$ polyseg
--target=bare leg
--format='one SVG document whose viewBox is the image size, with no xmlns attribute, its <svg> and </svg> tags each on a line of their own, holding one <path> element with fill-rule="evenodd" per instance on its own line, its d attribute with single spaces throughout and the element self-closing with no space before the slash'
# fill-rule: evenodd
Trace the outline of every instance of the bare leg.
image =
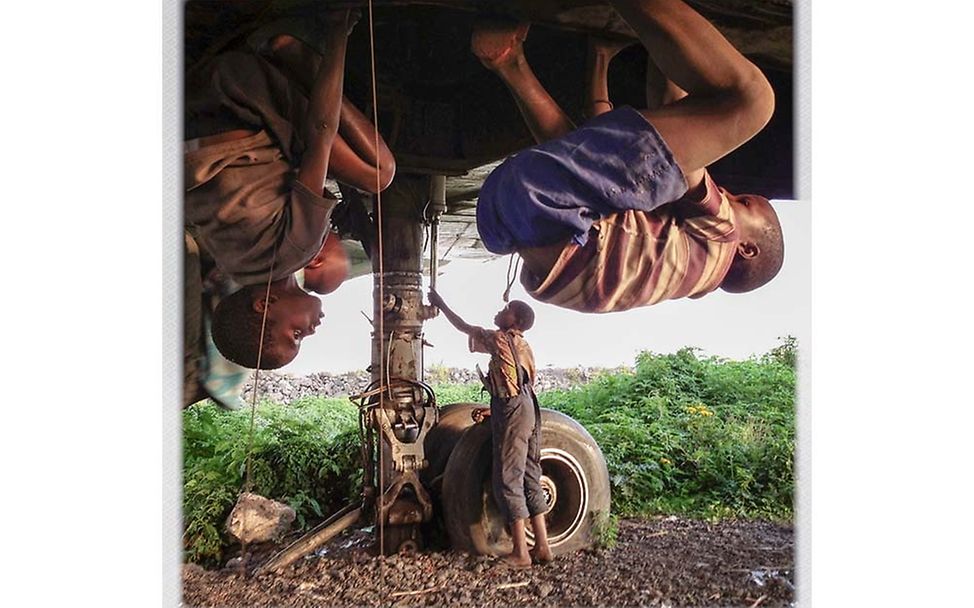
<svg viewBox="0 0 974 608">
<path fill-rule="evenodd" d="M 588 71 L 588 78 L 586 110 L 588 116 L 593 117 L 609 111 L 613 108 L 608 89 L 608 70 L 610 62 L 619 52 L 634 43 L 626 41 L 612 41 L 591 37 L 588 41 L 588 53 L 587 57 Z"/>
<path fill-rule="evenodd" d="M 513 541 L 513 549 L 512 553 L 504 558 L 505 563 L 509 566 L 517 568 L 526 568 L 530 567 L 532 562 L 527 543 L 525 519 L 517 519 L 511 525 L 511 533 Z"/>
<path fill-rule="evenodd" d="M 682 89 L 664 75 L 650 56 L 647 61 L 646 80 L 646 102 L 648 111 L 655 111 L 669 104 L 677 102 L 687 96 L 687 92 Z M 688 195 L 692 197 L 699 198 L 705 191 L 704 178 L 705 169 L 683 170 L 689 188 Z"/>
<path fill-rule="evenodd" d="M 523 50 L 523 42 L 527 34 L 527 24 L 514 25 L 510 24 L 486 23 L 477 26 L 471 38 L 471 50 L 479 58 L 483 65 L 499 76 L 510 90 L 530 131 L 538 143 L 561 137 L 576 128 L 571 120 L 539 82 L 527 62 Z M 560 254 L 564 244 L 556 244 L 538 248 L 522 248 L 517 252 L 523 257 L 525 270 L 537 276 L 546 276 Z"/>
<path fill-rule="evenodd" d="M 607 77 L 610 61 L 621 51 L 633 43 L 624 41 L 611 41 L 590 36 L 589 40 L 588 59 L 589 72 L 588 87 L 589 96 L 587 105 L 589 116 L 593 117 L 611 110 L 613 106 L 609 98 Z M 646 101 L 648 110 L 655 110 L 686 97 L 687 93 L 666 77 L 650 57 L 647 62 L 646 81 Z M 692 192 L 696 191 L 702 184 L 704 169 L 687 172 L 685 176 Z"/>
<path fill-rule="evenodd" d="M 646 101 L 648 110 L 657 110 L 663 106 L 673 103 L 687 96 L 687 92 L 680 88 L 672 81 L 667 78 L 656 64 L 650 56 L 647 63 L 646 80 Z"/>
<path fill-rule="evenodd" d="M 529 552 L 532 559 L 541 563 L 547 563 L 553 561 L 554 558 L 549 545 L 545 520 L 543 514 L 539 514 L 531 517 L 531 523 L 535 538 L 535 544 L 533 549 Z"/>
<path fill-rule="evenodd" d="M 498 75 L 509 88 L 535 140 L 540 143 L 563 136 L 575 128 L 571 120 L 543 87 L 528 64 L 523 51 L 523 42 L 527 34 L 528 24 L 485 23 L 478 25 L 471 38 L 471 50 L 481 61 L 483 65 Z"/>
<path fill-rule="evenodd" d="M 680 167 L 686 175 L 703 168 L 730 152 L 755 135 L 769 120 L 774 108 L 773 91 L 760 70 L 744 57 L 705 19 L 680 0 L 609 0 L 612 5 L 636 32 L 655 63 L 666 77 L 687 93 L 682 99 L 644 112 L 669 145 Z"/>
</svg>

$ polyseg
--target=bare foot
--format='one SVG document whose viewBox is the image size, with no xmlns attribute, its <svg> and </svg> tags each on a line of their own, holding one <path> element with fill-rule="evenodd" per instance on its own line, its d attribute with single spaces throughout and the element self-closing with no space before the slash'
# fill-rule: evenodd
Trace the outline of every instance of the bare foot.
<svg viewBox="0 0 974 608">
<path fill-rule="evenodd" d="M 485 21 L 477 24 L 471 37 L 471 52 L 489 69 L 495 69 L 516 60 L 519 56 L 523 56 L 523 42 L 526 38 L 531 24 L 526 22 L 515 23 L 492 21 Z"/>
<path fill-rule="evenodd" d="M 539 563 L 549 563 L 553 561 L 554 557 L 549 547 L 542 549 L 535 546 L 529 553 L 532 560 Z"/>
<path fill-rule="evenodd" d="M 503 557 L 501 561 L 505 567 L 516 569 L 525 569 L 530 568 L 532 564 L 532 560 L 530 555 L 518 555 L 513 553 L 504 557 Z"/>
</svg>

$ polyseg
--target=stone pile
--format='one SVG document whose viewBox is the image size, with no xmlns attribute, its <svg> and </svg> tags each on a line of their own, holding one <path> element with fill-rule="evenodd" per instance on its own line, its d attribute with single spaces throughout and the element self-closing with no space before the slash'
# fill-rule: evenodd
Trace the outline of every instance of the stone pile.
<svg viewBox="0 0 974 608">
<path fill-rule="evenodd" d="M 259 397 L 280 403 L 286 403 L 309 396 L 338 397 L 358 393 L 365 389 L 371 380 L 370 374 L 364 371 L 335 374 L 319 372 L 298 376 L 264 370 L 259 377 Z M 543 368 L 538 370 L 535 388 L 538 392 L 559 389 L 567 389 L 583 385 L 603 373 L 617 371 L 591 367 L 570 368 Z M 472 369 L 432 367 L 427 369 L 426 382 L 430 384 L 480 384 L 476 371 Z M 243 396 L 248 404 L 253 390 L 253 379 L 244 386 Z"/>
</svg>

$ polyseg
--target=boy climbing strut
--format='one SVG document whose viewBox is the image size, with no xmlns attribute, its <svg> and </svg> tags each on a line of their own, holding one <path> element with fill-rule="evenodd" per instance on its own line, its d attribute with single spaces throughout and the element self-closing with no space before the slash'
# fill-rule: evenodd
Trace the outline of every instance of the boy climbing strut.
<svg viewBox="0 0 974 608">
<path fill-rule="evenodd" d="M 471 47 L 482 63 L 505 81 L 538 145 L 514 155 L 494 170 L 484 183 L 477 208 L 478 228 L 486 248 L 495 253 L 517 252 L 525 259 L 520 281 L 535 299 L 584 312 L 612 312 L 684 297 L 700 297 L 719 287 L 733 293 L 751 291 L 770 281 L 782 267 L 783 245 L 778 218 L 767 199 L 754 195 L 734 195 L 716 187 L 705 167 L 739 147 L 764 127 L 774 110 L 774 95 L 764 75 L 702 17 L 679 0 L 611 0 L 612 5 L 637 34 L 649 53 L 646 109 L 612 108 L 606 82 L 608 64 L 621 46 L 597 41 L 590 45 L 589 111 L 594 117 L 577 129 L 539 82 L 527 62 L 522 46 L 528 25 L 485 24 L 474 31 Z"/>
<path fill-rule="evenodd" d="M 436 291 L 430 290 L 429 302 L 439 308 L 454 327 L 468 336 L 470 351 L 491 354 L 488 372 L 491 398 L 490 417 L 493 450 L 492 473 L 493 493 L 506 520 L 513 540 L 513 552 L 503 559 L 507 565 L 517 568 L 528 568 L 533 560 L 549 563 L 553 558 L 548 542 L 544 515 L 547 509 L 541 485 L 540 446 L 540 409 L 533 391 L 535 368 L 533 353 L 522 335 L 534 324 L 534 312 L 526 303 L 516 300 L 509 303 L 495 315 L 494 322 L 498 329 L 490 330 L 468 324 L 448 307 Z M 535 538 L 535 546 L 530 552 L 527 547 L 526 520 L 531 523 Z"/>
</svg>

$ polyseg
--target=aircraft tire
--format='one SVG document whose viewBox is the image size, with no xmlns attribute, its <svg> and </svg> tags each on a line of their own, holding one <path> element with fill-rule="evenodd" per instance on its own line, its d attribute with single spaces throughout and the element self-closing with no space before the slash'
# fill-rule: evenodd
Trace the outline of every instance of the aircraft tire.
<svg viewBox="0 0 974 608">
<path fill-rule="evenodd" d="M 600 530 L 609 513 L 611 496 L 608 472 L 601 450 L 588 432 L 578 423 L 565 414 L 542 408 L 542 484 L 550 506 L 546 518 L 551 549 L 556 556 L 591 547 L 596 544 Z M 463 432 L 452 451 L 443 474 L 441 498 L 445 526 L 453 548 L 476 554 L 499 556 L 511 552 L 511 539 L 493 496 L 490 480 L 492 442 L 489 422 L 471 425 Z M 533 535 L 529 527 L 529 545 L 533 545 Z"/>
</svg>

